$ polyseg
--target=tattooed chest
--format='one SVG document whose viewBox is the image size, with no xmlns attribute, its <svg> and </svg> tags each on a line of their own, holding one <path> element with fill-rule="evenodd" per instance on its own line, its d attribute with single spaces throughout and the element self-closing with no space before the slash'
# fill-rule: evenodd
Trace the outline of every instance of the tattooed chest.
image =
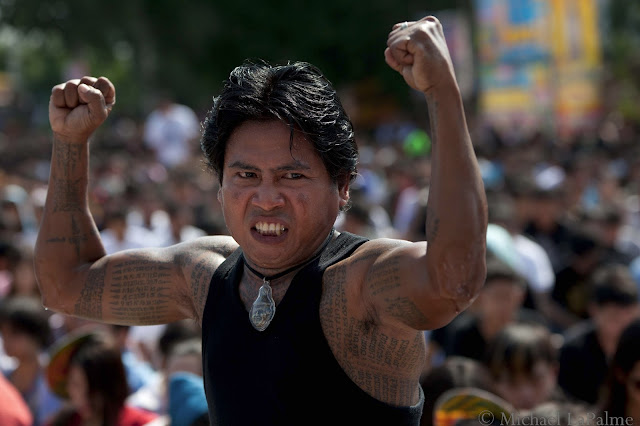
<svg viewBox="0 0 640 426">
<path fill-rule="evenodd" d="M 422 333 L 418 331 L 406 332 L 383 326 L 376 321 L 375 315 L 357 308 L 360 304 L 350 300 L 346 288 L 346 277 L 341 277 L 338 269 L 325 278 L 323 297 L 321 303 L 320 316 L 323 330 L 334 356 L 347 375 L 362 389 L 379 400 L 398 405 L 410 405 L 416 403 L 419 397 L 418 381 L 425 359 L 425 341 Z"/>
</svg>

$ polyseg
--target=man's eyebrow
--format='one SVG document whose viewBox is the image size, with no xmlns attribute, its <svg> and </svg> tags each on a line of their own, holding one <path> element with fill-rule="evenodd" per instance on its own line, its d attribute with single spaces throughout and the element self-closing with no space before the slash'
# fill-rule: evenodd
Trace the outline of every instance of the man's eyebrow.
<svg viewBox="0 0 640 426">
<path fill-rule="evenodd" d="M 309 170 L 310 166 L 300 161 L 297 160 L 291 163 L 276 167 L 274 170 L 277 171 L 282 171 L 305 170 Z M 260 168 L 250 164 L 240 161 L 235 161 L 227 166 L 230 168 L 247 170 L 260 171 Z"/>
<path fill-rule="evenodd" d="M 308 170 L 311 168 L 306 164 L 297 160 L 295 162 L 277 167 L 275 170 L 278 171 L 283 171 L 302 170 Z"/>
<path fill-rule="evenodd" d="M 241 161 L 236 161 L 227 166 L 230 168 L 235 168 L 239 169 L 252 170 L 258 171 L 261 170 L 257 167 Z"/>
</svg>

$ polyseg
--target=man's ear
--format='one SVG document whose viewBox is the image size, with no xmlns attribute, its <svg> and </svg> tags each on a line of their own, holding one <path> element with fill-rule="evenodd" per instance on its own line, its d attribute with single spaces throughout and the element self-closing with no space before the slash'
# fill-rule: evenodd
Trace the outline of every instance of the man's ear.
<svg viewBox="0 0 640 426">
<path fill-rule="evenodd" d="M 222 188 L 220 187 L 217 192 L 217 199 L 220 204 L 224 203 L 223 202 L 222 197 Z"/>
<path fill-rule="evenodd" d="M 348 174 L 343 177 L 339 178 L 337 183 L 338 187 L 338 195 L 340 199 L 339 206 L 342 211 L 348 204 L 350 199 L 350 195 L 349 191 L 350 187 L 350 180 Z"/>
</svg>

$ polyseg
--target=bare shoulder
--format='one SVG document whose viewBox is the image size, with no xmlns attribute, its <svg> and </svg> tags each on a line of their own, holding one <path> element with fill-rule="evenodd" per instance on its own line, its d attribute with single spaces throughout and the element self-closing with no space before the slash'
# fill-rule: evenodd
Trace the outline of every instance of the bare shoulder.
<svg viewBox="0 0 640 426">
<path fill-rule="evenodd" d="M 217 235 L 215 236 L 207 236 L 198 238 L 182 243 L 176 245 L 175 247 L 180 253 L 199 252 L 208 252 L 220 256 L 225 259 L 239 247 L 238 243 L 231 236 L 225 235 Z"/>
<path fill-rule="evenodd" d="M 238 248 L 237 242 L 230 236 L 209 236 L 199 238 L 179 244 L 173 247 L 175 258 L 182 271 L 186 283 L 192 300 L 197 320 L 201 321 L 209 289 L 209 286 L 214 273 L 217 269 L 226 259 L 226 258 Z"/>
<path fill-rule="evenodd" d="M 348 285 L 356 291 L 373 277 L 379 278 L 381 273 L 387 274 L 391 273 L 403 264 L 420 257 L 426 254 L 426 243 L 415 243 L 404 240 L 385 238 L 379 238 L 367 242 L 363 244 L 349 257 L 331 266 L 327 271 L 331 274 L 333 269 L 338 270 L 345 268 L 349 274 Z"/>
<path fill-rule="evenodd" d="M 344 291 L 349 297 L 350 309 L 363 315 L 372 315 L 370 295 L 376 293 L 376 289 L 370 286 L 396 285 L 398 272 L 409 259 L 420 257 L 421 254 L 426 253 L 426 244 L 414 243 L 404 240 L 381 238 L 368 241 L 363 244 L 349 257 L 329 267 L 325 273 L 324 280 L 324 289 L 327 296 L 333 291 Z"/>
<path fill-rule="evenodd" d="M 415 243 L 405 240 L 386 238 L 379 238 L 368 241 L 360 246 L 353 254 L 341 262 L 347 264 L 350 268 L 365 267 L 369 267 L 375 262 L 386 256 L 403 251 L 411 250 L 421 243 Z"/>
</svg>

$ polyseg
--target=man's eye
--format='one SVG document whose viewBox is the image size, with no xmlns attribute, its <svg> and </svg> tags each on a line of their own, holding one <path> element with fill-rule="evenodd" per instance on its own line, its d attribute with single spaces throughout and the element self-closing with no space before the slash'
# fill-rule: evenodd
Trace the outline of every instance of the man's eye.
<svg viewBox="0 0 640 426">
<path fill-rule="evenodd" d="M 303 175 L 299 173 L 287 173 L 285 176 L 286 179 L 299 179 L 303 177 Z"/>
<path fill-rule="evenodd" d="M 240 172 L 238 173 L 239 177 L 244 178 L 252 178 L 256 177 L 256 173 L 252 172 Z"/>
</svg>

